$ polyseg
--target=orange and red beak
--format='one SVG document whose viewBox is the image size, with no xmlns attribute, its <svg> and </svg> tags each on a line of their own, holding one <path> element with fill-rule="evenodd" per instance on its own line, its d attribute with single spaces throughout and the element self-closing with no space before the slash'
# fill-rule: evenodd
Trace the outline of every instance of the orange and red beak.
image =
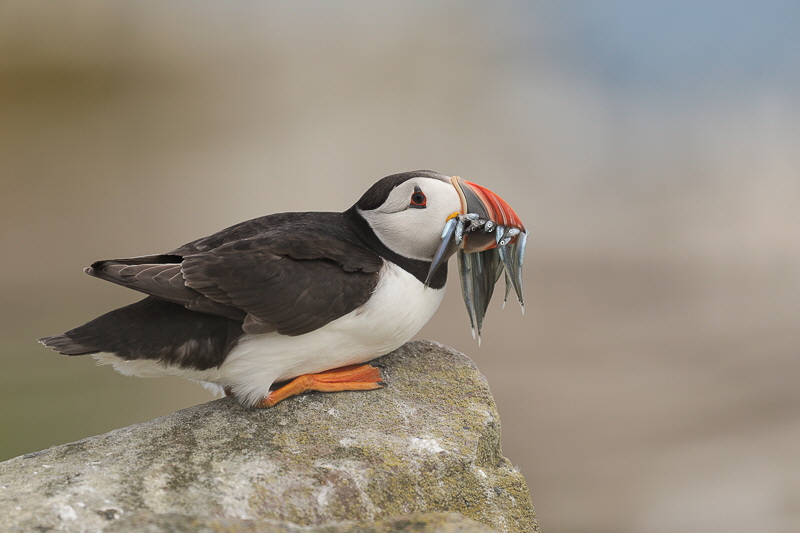
<svg viewBox="0 0 800 533">
<path fill-rule="evenodd" d="M 461 200 L 461 212 L 451 214 L 446 223 L 441 237 L 442 243 L 431 265 L 428 278 L 457 251 L 461 250 L 465 253 L 476 253 L 515 243 L 521 238 L 525 238 L 527 232 L 520 218 L 507 202 L 491 190 L 457 176 L 449 178 Z"/>
<path fill-rule="evenodd" d="M 489 189 L 455 176 L 450 179 L 461 199 L 461 213 L 454 213 L 448 218 L 441 236 L 442 242 L 431 264 L 428 276 L 428 282 L 438 268 L 445 263 L 450 256 L 457 252 L 462 291 L 470 318 L 473 334 L 480 341 L 480 330 L 495 285 L 501 275 L 505 274 L 506 286 L 505 297 L 513 288 L 524 313 L 522 290 L 522 266 L 526 241 L 528 233 L 519 217 L 509 204 Z"/>
<path fill-rule="evenodd" d="M 462 215 L 471 214 L 478 214 L 478 220 L 490 221 L 496 226 L 501 226 L 508 229 L 515 228 L 521 233 L 526 231 L 519 217 L 506 201 L 492 191 L 475 183 L 467 181 L 455 175 L 451 180 L 461 199 L 462 207 Z M 464 241 L 463 248 L 466 253 L 478 252 L 496 247 L 499 242 L 490 230 L 488 232 L 482 232 L 470 233 Z"/>
</svg>

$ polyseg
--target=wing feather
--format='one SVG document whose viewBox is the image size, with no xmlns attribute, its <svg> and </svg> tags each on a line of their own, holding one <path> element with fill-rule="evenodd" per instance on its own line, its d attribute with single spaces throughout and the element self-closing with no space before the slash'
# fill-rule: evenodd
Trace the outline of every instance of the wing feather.
<svg viewBox="0 0 800 533">
<path fill-rule="evenodd" d="M 206 238 L 194 241 L 167 254 L 95 262 L 88 270 L 89 274 L 161 299 L 184 305 L 189 310 L 232 318 L 243 322 L 243 331 L 250 333 L 277 332 L 288 335 L 300 335 L 314 330 L 354 310 L 366 302 L 377 284 L 378 273 L 383 263 L 380 257 L 355 238 L 340 213 L 282 213 L 239 224 Z"/>
</svg>

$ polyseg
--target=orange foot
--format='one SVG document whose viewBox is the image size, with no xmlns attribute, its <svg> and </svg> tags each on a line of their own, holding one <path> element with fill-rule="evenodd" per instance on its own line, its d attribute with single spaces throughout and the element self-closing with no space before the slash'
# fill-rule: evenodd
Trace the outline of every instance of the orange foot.
<svg viewBox="0 0 800 533">
<path fill-rule="evenodd" d="M 353 365 L 337 368 L 314 374 L 305 374 L 294 379 L 287 384 L 271 392 L 254 406 L 257 408 L 263 408 L 270 407 L 287 398 L 310 391 L 333 392 L 351 390 L 372 390 L 380 388 L 384 385 L 379 369 L 368 364 L 362 365 Z"/>
</svg>

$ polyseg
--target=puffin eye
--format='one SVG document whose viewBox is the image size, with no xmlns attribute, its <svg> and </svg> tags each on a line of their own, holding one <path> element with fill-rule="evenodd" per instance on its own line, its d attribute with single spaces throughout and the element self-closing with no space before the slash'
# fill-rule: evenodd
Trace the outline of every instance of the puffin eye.
<svg viewBox="0 0 800 533">
<path fill-rule="evenodd" d="M 409 207 L 416 208 L 425 208 L 427 200 L 425 194 L 421 190 L 419 186 L 415 186 L 413 194 L 411 196 Z"/>
</svg>

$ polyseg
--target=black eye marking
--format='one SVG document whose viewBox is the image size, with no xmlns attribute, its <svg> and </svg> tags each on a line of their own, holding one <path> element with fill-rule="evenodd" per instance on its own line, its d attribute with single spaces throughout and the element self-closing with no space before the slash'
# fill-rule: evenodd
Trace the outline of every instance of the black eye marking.
<svg viewBox="0 0 800 533">
<path fill-rule="evenodd" d="M 427 199 L 425 195 L 421 190 L 419 186 L 415 186 L 413 194 L 411 196 L 409 207 L 414 208 L 425 208 L 426 206 Z"/>
</svg>

